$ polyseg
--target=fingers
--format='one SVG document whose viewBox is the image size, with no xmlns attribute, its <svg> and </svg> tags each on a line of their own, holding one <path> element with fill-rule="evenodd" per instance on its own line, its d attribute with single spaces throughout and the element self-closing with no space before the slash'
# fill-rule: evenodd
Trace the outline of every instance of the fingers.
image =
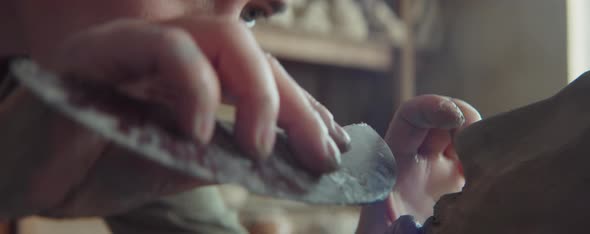
<svg viewBox="0 0 590 234">
<path fill-rule="evenodd" d="M 331 136 L 334 140 L 342 152 L 347 152 L 350 148 L 351 139 L 348 133 L 335 121 L 333 116 L 329 110 L 323 105 L 317 101 L 314 97 L 310 95 L 307 91 L 303 90 L 307 97 L 309 101 L 314 108 L 319 114 L 328 128 Z"/>
<path fill-rule="evenodd" d="M 295 129 L 297 125 L 299 130 L 292 130 L 294 145 L 305 145 L 296 148 L 305 149 L 302 158 L 312 159 L 311 155 L 321 158 L 333 158 L 334 153 L 318 153 L 329 151 L 333 148 L 327 145 L 335 145 L 345 150 L 350 141 L 348 136 L 342 129 L 333 124 L 333 118 L 329 112 L 307 95 L 288 75 L 278 63 L 270 61 L 260 48 L 250 31 L 241 24 L 232 25 L 223 21 L 223 29 L 193 25 L 187 26 L 201 46 L 206 47 L 209 58 L 213 61 L 220 77 L 224 92 L 224 100 L 229 100 L 237 107 L 236 124 L 236 136 L 242 147 L 255 156 L 263 158 L 270 154 L 276 135 L 276 124 L 280 121 L 281 128 L 288 125 L 290 129 Z M 319 122 L 314 115 L 319 115 L 322 124 L 327 126 L 328 140 L 318 141 L 306 145 L 298 142 L 311 142 L 311 140 L 298 139 L 308 137 L 313 140 L 324 135 L 311 133 L 320 129 L 316 124 L 306 125 Z M 218 33 L 197 33 L 205 29 L 210 32 Z M 286 79 L 279 79 L 274 76 L 284 75 Z M 279 67 L 278 72 L 273 71 L 272 66 Z M 331 141 L 335 142 L 326 144 L 318 145 Z M 185 22 L 180 23 L 184 25 L 189 25 Z M 318 166 L 317 161 L 313 165 Z M 289 115 L 294 117 L 283 117 Z M 333 151 L 339 153 L 337 149 Z"/>
<path fill-rule="evenodd" d="M 463 114 L 465 120 L 463 124 L 458 129 L 458 131 L 460 131 L 474 123 L 482 119 L 481 115 L 480 114 L 473 106 L 462 100 L 453 98 L 453 101 L 459 108 Z"/>
<path fill-rule="evenodd" d="M 421 220 L 426 218 L 432 210 L 432 206 L 441 194 L 458 190 L 463 183 L 459 160 L 453 148 L 452 139 L 454 132 L 463 128 L 481 118 L 475 109 L 463 101 L 442 96 L 432 95 L 423 95 L 415 98 L 403 104 L 398 110 L 389 128 L 386 138 L 396 158 L 400 171 L 394 191 L 387 200 L 364 208 L 359 226 L 360 230 L 376 230 L 382 233 L 398 216 L 411 213 Z M 390 230 L 399 229 L 395 233 L 405 233 L 401 230 L 414 231 L 412 227 L 403 225 L 400 220 Z M 411 228 L 407 230 L 403 228 Z"/>
<path fill-rule="evenodd" d="M 450 145 L 452 141 L 451 132 L 448 130 L 443 129 L 439 129 L 433 128 L 435 129 L 429 129 L 427 135 L 424 139 L 422 144 L 418 147 L 417 154 L 426 156 L 435 155 L 442 152 Z"/>
<path fill-rule="evenodd" d="M 193 41 L 190 35 L 179 29 L 171 27 L 164 27 L 136 21 L 122 21 L 103 26 L 88 32 L 81 33 L 65 43 L 52 66 L 64 75 L 82 78 L 114 85 L 126 94 L 138 99 L 166 106 L 173 111 L 179 121 L 179 128 L 203 143 L 207 142 L 211 137 L 214 124 L 215 112 L 220 101 L 220 90 L 216 75 L 208 61 Z"/>
<path fill-rule="evenodd" d="M 481 120 L 482 118 L 478 111 L 472 106 L 466 102 L 458 99 L 453 99 L 453 100 L 461 110 L 465 118 L 465 122 L 460 127 L 456 129 L 451 132 L 451 138 L 454 138 L 457 134 L 459 132 L 470 126 L 472 124 L 476 122 Z M 454 161 L 455 165 L 457 165 L 458 174 L 462 175 L 464 174 L 462 165 L 460 162 L 459 157 L 455 149 L 455 144 L 450 144 L 442 154 Z"/>
<path fill-rule="evenodd" d="M 340 150 L 346 150 L 350 143 L 350 138 L 339 125 L 335 123 L 330 112 L 299 87 L 277 63 L 276 79 L 266 56 L 258 46 L 252 34 L 241 24 L 232 25 L 227 22 L 218 23 L 223 29 L 213 27 L 215 21 L 201 21 L 193 26 L 186 20 L 159 25 L 132 21 L 117 22 L 80 34 L 66 43 L 58 57 L 55 68 L 64 74 L 113 85 L 128 95 L 141 100 L 162 105 L 173 111 L 179 121 L 179 128 L 189 133 L 202 143 L 207 143 L 212 135 L 216 112 L 221 98 L 221 85 L 224 91 L 223 95 L 230 97 L 237 107 L 235 134 L 242 148 L 254 156 L 261 158 L 268 156 L 273 148 L 276 135 L 276 124 L 281 114 L 281 126 L 287 126 L 297 149 L 301 150 L 302 160 L 319 171 L 334 169 L 339 161 Z M 207 47 L 206 54 L 200 51 L 195 41 Z M 323 166 L 318 160 L 326 162 Z"/>
<path fill-rule="evenodd" d="M 180 30 L 172 30 L 167 33 L 162 40 L 159 59 L 157 63 L 162 65 L 158 68 L 160 71 L 159 77 L 162 77 L 163 81 L 157 83 L 166 84 L 170 86 L 153 86 L 150 96 L 161 103 L 165 103 L 172 107 L 179 112 L 180 122 L 184 128 L 190 130 L 193 134 L 201 143 L 206 144 L 210 139 L 213 133 L 215 118 L 215 113 L 220 103 L 221 93 L 217 77 L 205 56 L 200 51 L 191 38 L 190 35 Z"/>
<path fill-rule="evenodd" d="M 431 174 L 446 175 L 452 175 L 453 179 L 462 177 L 462 167 L 457 154 L 452 143 L 455 132 L 459 131 L 473 123 L 480 120 L 481 117 L 475 108 L 463 101 L 446 97 L 434 95 L 425 95 L 416 98 L 402 105 L 396 114 L 388 132 L 386 138 L 400 165 L 405 165 L 404 170 L 413 165 L 411 162 L 422 158 L 432 160 L 430 168 L 437 172 L 430 172 Z M 457 187 L 454 182 L 463 180 L 453 180 L 453 188 Z M 445 158 L 438 158 L 439 155 Z M 438 165 L 436 167 L 432 166 L 434 164 Z"/>
<path fill-rule="evenodd" d="M 334 124 L 330 113 L 326 111 L 321 114 L 317 110 L 315 105 L 310 102 L 307 95 L 290 76 L 283 68 L 276 59 L 269 57 L 269 61 L 275 77 L 280 95 L 280 101 L 279 124 L 287 133 L 295 151 L 304 165 L 316 172 L 331 171 L 337 169 L 341 161 L 340 157 L 341 153 L 336 142 L 333 138 L 329 128 L 334 129 Z M 325 121 L 328 121 L 328 126 Z"/>
<path fill-rule="evenodd" d="M 481 120 L 481 117 L 475 108 L 467 103 L 461 100 L 457 99 L 451 99 L 457 106 L 464 117 L 464 121 L 461 125 L 454 129 L 449 130 L 442 128 L 437 128 L 427 129 L 427 135 L 424 139 L 422 143 L 418 148 L 417 153 L 421 155 L 433 155 L 444 151 L 444 155 L 452 158 L 456 158 L 456 153 L 454 153 L 454 148 L 451 143 L 456 132 L 461 131 L 461 130 L 477 121 Z M 423 130 L 417 129 L 418 132 Z"/>
<path fill-rule="evenodd" d="M 416 154 L 419 148 L 423 143 L 428 133 L 429 129 L 435 128 L 446 129 L 450 129 L 460 127 L 465 121 L 465 117 L 455 102 L 446 97 L 435 95 L 424 95 L 413 99 L 405 103 L 399 108 L 390 125 L 386 138 L 394 153 L 412 155 Z"/>
<path fill-rule="evenodd" d="M 241 25 L 236 25 L 231 34 L 218 39 L 224 47 L 220 52 L 217 62 L 217 68 L 226 91 L 231 94 L 236 103 L 237 111 L 237 119 L 235 129 L 235 133 L 243 148 L 250 152 L 254 157 L 263 158 L 271 154 L 276 137 L 276 126 L 279 109 L 279 94 L 275 80 L 265 55 L 261 51 L 252 35 Z"/>
<path fill-rule="evenodd" d="M 456 134 L 477 121 L 481 120 L 481 117 L 477 110 L 472 106 L 464 101 L 457 99 L 452 99 L 453 101 L 458 107 L 463 115 L 465 120 L 462 125 L 450 131 L 446 130 L 438 129 L 430 129 L 428 134 L 423 143 L 419 148 L 418 153 L 422 155 L 431 155 L 437 153 L 443 152 L 443 155 L 451 159 L 456 161 L 460 165 L 457 153 L 455 152 L 454 145 L 451 143 Z"/>
</svg>

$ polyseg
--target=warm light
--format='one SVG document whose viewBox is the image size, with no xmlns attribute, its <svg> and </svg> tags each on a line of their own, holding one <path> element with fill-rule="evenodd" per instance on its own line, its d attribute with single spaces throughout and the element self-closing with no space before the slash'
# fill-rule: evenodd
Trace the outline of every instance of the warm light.
<svg viewBox="0 0 590 234">
<path fill-rule="evenodd" d="M 590 11 L 590 1 L 586 0 L 567 0 L 567 15 L 568 47 L 568 82 L 571 82 L 584 72 L 590 70 L 590 17 L 588 14 Z"/>
</svg>

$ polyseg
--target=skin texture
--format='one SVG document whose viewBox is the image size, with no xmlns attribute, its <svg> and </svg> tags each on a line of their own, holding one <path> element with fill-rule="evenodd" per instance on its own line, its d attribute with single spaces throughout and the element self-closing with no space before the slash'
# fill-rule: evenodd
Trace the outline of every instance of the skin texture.
<svg viewBox="0 0 590 234">
<path fill-rule="evenodd" d="M 333 118 L 329 111 L 298 86 L 277 61 L 263 52 L 239 16 L 245 10 L 257 9 L 268 15 L 279 9 L 280 1 L 264 0 L 3 0 L 4 8 L 0 10 L 0 29 L 3 33 L 0 55 L 27 54 L 47 68 L 58 72 L 71 79 L 85 79 L 106 84 L 148 104 L 168 109 L 179 130 L 204 145 L 211 136 L 215 110 L 223 102 L 237 106 L 236 136 L 243 149 L 259 160 L 266 156 L 274 143 L 274 131 L 277 125 L 286 130 L 302 162 L 313 172 L 327 172 L 337 168 L 341 151 L 345 150 L 350 140 Z M 0 148 L 4 152 L 0 162 L 4 170 L 0 170 L 0 218 L 11 218 L 34 214 L 63 217 L 118 214 L 165 195 L 187 190 L 210 183 L 206 181 L 196 181 L 141 160 L 125 150 L 115 146 L 48 109 L 25 90 L 19 89 L 0 105 Z M 441 194 L 456 191 L 462 184 L 462 177 L 451 139 L 455 131 L 479 119 L 476 111 L 465 102 L 440 96 L 428 95 L 411 100 L 401 107 L 391 124 L 387 139 L 399 163 L 400 175 L 398 184 L 387 202 L 364 208 L 358 233 L 383 233 L 398 216 L 408 213 L 422 218 L 431 214 L 431 206 Z"/>
<path fill-rule="evenodd" d="M 363 207 L 357 234 L 386 233 L 394 221 L 404 215 L 413 215 L 418 223 L 423 223 L 427 217 L 432 216 L 434 203 L 444 194 L 460 191 L 464 183 L 464 178 L 459 160 L 454 148 L 454 135 L 471 124 L 481 119 L 477 111 L 464 101 L 436 95 L 423 95 L 415 98 L 403 104 L 396 113 L 386 136 L 386 140 L 395 156 L 399 171 L 398 179 L 389 199 L 383 202 Z"/>
<path fill-rule="evenodd" d="M 204 145 L 211 139 L 215 112 L 223 100 L 237 106 L 236 136 L 243 149 L 258 160 L 264 160 L 274 144 L 276 126 L 283 128 L 292 139 L 292 144 L 300 153 L 300 160 L 312 171 L 321 173 L 337 169 L 341 152 L 349 144 L 349 138 L 324 107 L 320 105 L 296 84 L 274 59 L 263 52 L 240 17 L 242 11 L 255 9 L 269 16 L 280 2 L 268 0 L 230 0 L 208 1 L 167 0 L 117 0 L 97 1 L 60 0 L 48 1 L 27 0 L 10 2 L 14 24 L 19 24 L 23 29 L 21 34 L 10 35 L 13 41 L 25 41 L 24 45 L 14 44 L 14 51 L 23 51 L 48 69 L 55 71 L 70 79 L 83 79 L 108 85 L 148 104 L 168 109 L 179 130 Z M 102 215 L 120 212 L 165 194 L 183 191 L 209 182 L 192 180 L 139 160 L 128 152 L 115 146 L 49 110 L 39 114 L 32 114 L 44 107 L 24 90 L 19 90 L 4 103 L 2 116 L 14 131 L 3 131 L 1 139 L 7 139 L 0 147 L 7 152 L 4 165 L 13 168 L 27 168 L 6 176 L 20 178 L 25 188 L 12 190 L 10 180 L 1 186 L 10 192 L 2 216 L 9 217 L 40 213 L 59 216 Z M 29 149 L 27 145 L 8 143 L 35 142 L 35 147 Z M 31 120 L 40 124 L 39 128 L 29 128 Z"/>
<path fill-rule="evenodd" d="M 588 172 L 590 135 L 590 109 L 587 101 L 590 96 L 590 73 L 586 72 L 555 95 L 531 104 L 487 118 L 462 132 L 457 138 L 457 149 L 464 164 L 467 185 L 460 193 L 446 195 L 437 202 L 433 219 L 425 224 L 425 234 L 465 234 L 470 233 L 489 234 L 502 233 L 511 234 L 532 233 L 539 234 L 562 233 L 589 233 L 586 224 L 588 215 L 590 190 L 587 185 L 589 176 Z"/>
</svg>

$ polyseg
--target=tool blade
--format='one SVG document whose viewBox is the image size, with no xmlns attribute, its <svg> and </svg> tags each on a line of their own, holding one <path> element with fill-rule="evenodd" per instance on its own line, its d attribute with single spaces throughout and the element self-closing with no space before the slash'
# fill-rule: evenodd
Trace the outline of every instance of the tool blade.
<svg viewBox="0 0 590 234">
<path fill-rule="evenodd" d="M 396 179 L 396 165 L 392 153 L 382 138 L 370 126 L 363 124 L 346 126 L 345 130 L 350 134 L 352 141 L 350 150 L 342 155 L 342 167 L 331 174 L 313 175 L 299 165 L 284 133 L 278 132 L 277 142 L 271 157 L 267 161 L 257 162 L 249 159 L 239 148 L 233 138 L 233 123 L 218 121 L 211 145 L 203 146 L 169 131 L 161 125 L 149 121 L 141 104 L 108 89 L 86 84 L 70 84 L 56 75 L 42 69 L 30 60 L 20 60 L 12 65 L 12 76 L 47 103 L 82 125 L 100 134 L 109 140 L 126 148 L 144 158 L 202 180 L 218 183 L 240 185 L 254 194 L 315 204 L 338 205 L 354 205 L 367 204 L 385 199 L 393 187 Z"/>
</svg>

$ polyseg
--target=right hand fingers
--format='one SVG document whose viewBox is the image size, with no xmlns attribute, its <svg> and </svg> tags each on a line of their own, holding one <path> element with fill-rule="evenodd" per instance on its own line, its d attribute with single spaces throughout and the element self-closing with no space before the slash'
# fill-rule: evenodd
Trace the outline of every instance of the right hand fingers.
<svg viewBox="0 0 590 234">
<path fill-rule="evenodd" d="M 423 148 L 425 143 L 429 145 L 442 145 L 435 139 L 429 139 L 428 134 L 433 129 L 438 129 L 448 131 L 452 133 L 465 127 L 481 119 L 477 111 L 468 104 L 457 99 L 452 99 L 437 95 L 421 95 L 403 104 L 397 112 L 389 127 L 386 138 L 393 152 L 397 155 L 416 155 L 420 149 Z M 447 141 L 452 141 L 449 135 Z M 427 147 L 430 148 L 440 148 L 438 147 Z M 430 152 L 437 150 L 431 149 Z M 449 143 L 441 143 L 444 145 Z"/>
<path fill-rule="evenodd" d="M 206 58 L 195 44 L 190 35 L 182 30 L 171 27 L 166 27 L 135 21 L 121 21 L 102 26 L 75 36 L 64 44 L 51 66 L 59 72 L 63 73 L 67 76 L 79 77 L 112 84 L 116 87 L 124 89 L 125 93 L 142 100 L 162 105 L 172 109 L 179 123 L 181 131 L 194 137 L 202 143 L 206 143 L 210 138 L 214 129 L 215 113 L 220 101 L 220 90 L 217 78 L 213 69 Z"/>
<path fill-rule="evenodd" d="M 66 46 L 58 60 L 56 67 L 71 74 L 114 83 L 125 88 L 126 93 L 145 100 L 163 104 L 175 110 L 180 120 L 182 129 L 194 130 L 197 139 L 206 143 L 209 139 L 212 131 L 215 112 L 220 100 L 220 86 L 235 99 L 238 108 L 236 128 L 236 135 L 241 146 L 253 155 L 264 157 L 270 153 L 275 139 L 275 128 L 279 113 L 280 89 L 285 86 L 277 87 L 274 76 L 266 57 L 247 28 L 239 24 L 233 24 L 225 21 L 184 19 L 161 26 L 138 22 L 121 22 L 98 28 L 74 38 Z M 309 128 L 317 130 L 332 125 L 333 121 L 329 112 L 320 106 L 312 106 L 324 121 L 308 127 L 309 121 L 296 122 L 295 118 L 290 124 L 302 129 Z M 320 141 L 311 142 L 299 139 L 314 134 L 309 133 L 292 138 L 296 148 L 320 148 L 324 146 Z M 329 132 L 331 136 L 328 141 L 335 141 L 342 148 L 346 148 L 348 137 L 336 137 L 334 129 L 339 129 L 331 127 Z M 311 100 L 303 95 L 285 95 L 287 101 L 293 103 L 302 102 L 294 99 Z M 333 158 L 334 154 L 328 155 L 317 150 L 306 150 L 321 158 Z M 196 43 L 205 48 L 205 57 L 201 55 Z M 209 62 L 215 65 L 219 80 L 212 68 Z M 330 167 L 322 167 L 320 171 L 330 170 Z M 318 164 L 308 160 L 311 167 Z M 296 115 L 298 111 L 290 111 Z M 286 86 L 299 86 L 290 84 Z"/>
<path fill-rule="evenodd" d="M 348 133 L 344 129 L 344 128 L 334 121 L 334 117 L 330 111 L 326 107 L 320 103 L 310 94 L 306 91 L 302 90 L 306 95 L 308 100 L 316 111 L 317 111 L 323 120 L 328 127 L 331 136 L 335 141 L 338 146 L 342 152 L 346 152 L 350 149 L 351 139 Z"/>
<path fill-rule="evenodd" d="M 298 153 L 299 159 L 309 168 L 318 172 L 328 171 L 336 168 L 339 160 L 335 157 L 340 154 L 339 146 L 345 149 L 349 143 L 349 137 L 341 128 L 337 128 L 330 113 L 322 106 L 311 102 L 311 98 L 300 88 L 276 61 L 270 61 L 260 48 L 250 31 L 242 25 L 225 22 L 215 22 L 210 25 L 220 24 L 216 27 L 193 24 L 189 22 L 176 22 L 184 25 L 202 47 L 206 49 L 210 60 L 215 63 L 224 89 L 224 94 L 230 97 L 237 106 L 237 115 L 236 132 L 238 139 L 242 140 L 242 145 L 256 156 L 263 157 L 267 156 L 270 152 L 275 139 L 275 127 L 278 120 L 280 126 L 286 129 L 292 144 Z"/>
<path fill-rule="evenodd" d="M 275 58 L 269 55 L 269 61 L 275 77 L 280 94 L 281 106 L 279 117 L 279 123 L 286 131 L 303 163 L 315 171 L 320 172 L 333 170 L 339 168 L 341 151 L 345 151 L 350 142 L 350 138 L 346 132 L 333 120 L 331 113 L 314 99 L 304 90 L 303 90 L 279 63 Z"/>
<path fill-rule="evenodd" d="M 276 138 L 276 125 L 279 108 L 279 96 L 272 72 L 265 58 L 254 37 L 245 26 L 236 21 L 231 21 L 224 19 L 202 17 L 200 18 L 189 18 L 177 19 L 166 24 L 184 28 L 203 49 L 207 57 L 215 67 L 223 90 L 223 96 L 232 99 L 237 108 L 235 135 L 241 147 L 253 157 L 258 158 L 263 158 L 271 154 Z"/>
</svg>

